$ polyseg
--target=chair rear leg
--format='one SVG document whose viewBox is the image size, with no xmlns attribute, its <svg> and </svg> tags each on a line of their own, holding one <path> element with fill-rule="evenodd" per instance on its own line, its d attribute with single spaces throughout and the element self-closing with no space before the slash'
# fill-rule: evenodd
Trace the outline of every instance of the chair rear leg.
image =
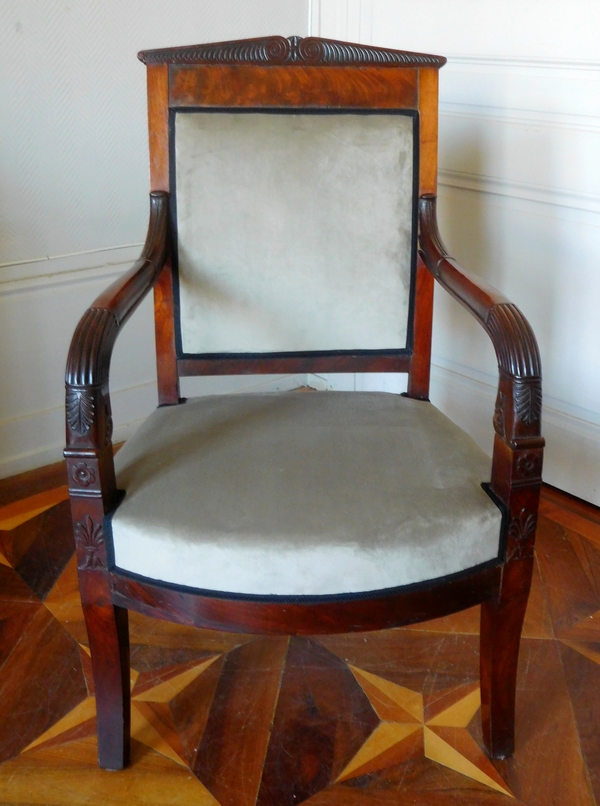
<svg viewBox="0 0 600 806">
<path fill-rule="evenodd" d="M 501 759 L 511 755 L 514 751 L 516 678 L 521 633 L 531 582 L 533 559 L 527 558 L 508 562 L 503 569 L 500 591 L 496 598 L 483 604 L 481 612 L 481 638 L 480 659 L 483 738 L 491 758 Z"/>
<path fill-rule="evenodd" d="M 109 574 L 103 571 L 84 571 L 79 574 L 82 601 L 90 645 L 97 714 L 98 758 L 100 767 L 110 770 L 122 769 L 128 764 L 130 751 L 130 677 L 128 615 L 127 610 L 113 605 L 110 593 Z"/>
</svg>

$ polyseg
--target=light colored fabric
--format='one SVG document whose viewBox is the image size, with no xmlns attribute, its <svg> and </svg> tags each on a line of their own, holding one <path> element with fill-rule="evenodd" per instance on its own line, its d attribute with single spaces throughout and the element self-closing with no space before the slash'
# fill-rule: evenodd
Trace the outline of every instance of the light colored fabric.
<svg viewBox="0 0 600 806">
<path fill-rule="evenodd" d="M 291 114 L 179 112 L 176 117 L 176 188 L 182 349 L 187 353 L 258 352 L 405 348 L 407 331 L 413 215 L 413 119 L 399 114 Z"/>
<path fill-rule="evenodd" d="M 498 556 L 501 514 L 479 485 L 489 477 L 490 461 L 472 440 L 430 404 L 385 393 L 314 392 L 211 396 L 156 410 L 117 455 L 118 484 L 127 494 L 113 518 L 115 561 L 120 568 L 155 579 L 211 590 L 266 595 L 314 595 L 377 590 L 439 577 L 477 565 Z"/>
</svg>

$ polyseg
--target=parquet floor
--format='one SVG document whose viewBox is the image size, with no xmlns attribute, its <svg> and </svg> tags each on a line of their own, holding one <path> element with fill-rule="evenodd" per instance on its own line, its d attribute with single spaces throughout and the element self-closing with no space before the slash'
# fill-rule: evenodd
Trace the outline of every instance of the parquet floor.
<svg viewBox="0 0 600 806">
<path fill-rule="evenodd" d="M 600 803 L 600 511 L 551 490 L 544 491 L 534 582 L 525 628 L 519 672 L 517 750 L 512 760 L 492 764 L 482 752 L 479 717 L 477 609 L 411 628 L 376 633 L 288 639 L 230 635 L 173 625 L 132 614 L 133 763 L 119 774 L 98 770 L 95 758 L 95 708 L 86 633 L 79 604 L 68 507 L 60 467 L 53 467 L 0 483 L 0 804 L 197 804 L 201 806 L 291 806 L 302 802 L 315 806 L 353 806 L 509 804 L 583 806 Z"/>
</svg>

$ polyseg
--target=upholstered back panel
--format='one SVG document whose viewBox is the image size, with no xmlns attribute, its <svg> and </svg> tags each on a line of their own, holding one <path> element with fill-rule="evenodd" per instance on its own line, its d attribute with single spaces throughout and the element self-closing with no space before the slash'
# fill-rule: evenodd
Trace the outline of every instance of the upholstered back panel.
<svg viewBox="0 0 600 806">
<path fill-rule="evenodd" d="M 187 354 L 406 349 L 407 343 L 414 244 L 416 117 L 412 114 L 308 113 L 196 111 L 175 113 L 173 124 L 177 227 L 178 290 L 181 354 Z"/>
</svg>

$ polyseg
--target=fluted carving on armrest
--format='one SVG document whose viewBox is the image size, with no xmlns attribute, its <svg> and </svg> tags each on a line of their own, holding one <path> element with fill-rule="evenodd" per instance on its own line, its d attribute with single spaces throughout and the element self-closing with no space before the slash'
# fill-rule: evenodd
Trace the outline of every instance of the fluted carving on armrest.
<svg viewBox="0 0 600 806">
<path fill-rule="evenodd" d="M 520 310 L 514 304 L 506 302 L 494 305 L 491 309 L 485 323 L 485 327 L 495 345 L 499 367 L 508 374 L 517 378 L 532 378 L 541 376 L 541 362 L 538 347 L 532 329 Z"/>
<path fill-rule="evenodd" d="M 66 383 L 70 386 L 89 386 L 101 384 L 107 379 L 111 353 L 116 337 L 118 329 L 118 323 L 113 313 L 109 309 L 92 307 L 85 312 L 78 325 L 72 341 L 69 353 L 66 376 Z"/>
</svg>

